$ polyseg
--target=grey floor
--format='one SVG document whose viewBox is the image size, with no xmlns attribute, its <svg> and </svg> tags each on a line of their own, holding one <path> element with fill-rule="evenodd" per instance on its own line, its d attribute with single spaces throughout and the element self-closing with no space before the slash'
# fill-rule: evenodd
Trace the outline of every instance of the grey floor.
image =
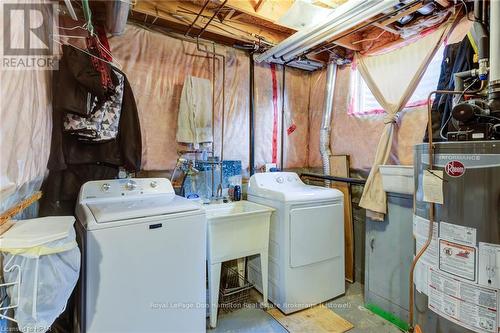
<svg viewBox="0 0 500 333">
<path fill-rule="evenodd" d="M 401 331 L 395 326 L 381 318 L 373 314 L 363 307 L 363 286 L 357 282 L 353 284 L 347 284 L 347 290 L 345 295 L 329 302 L 326 305 L 336 313 L 353 324 L 354 328 L 349 331 L 349 333 L 397 333 Z M 228 313 L 221 313 L 218 318 L 217 328 L 207 331 L 213 333 L 240 332 L 244 333 L 249 332 L 257 332 L 284 333 L 288 332 L 280 324 L 264 311 L 260 309 L 253 303 L 249 303 L 247 306 L 239 310 Z"/>
</svg>

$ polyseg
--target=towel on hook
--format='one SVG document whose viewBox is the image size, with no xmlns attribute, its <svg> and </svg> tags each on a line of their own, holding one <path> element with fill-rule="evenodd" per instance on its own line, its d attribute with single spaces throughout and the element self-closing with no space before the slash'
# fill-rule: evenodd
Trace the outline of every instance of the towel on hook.
<svg viewBox="0 0 500 333">
<path fill-rule="evenodd" d="M 193 144 L 194 148 L 198 149 L 201 143 L 213 142 L 212 131 L 212 98 L 211 83 L 208 79 L 199 78 L 191 76 L 187 76 L 183 86 L 179 108 L 177 134 L 176 136 L 177 142 Z"/>
</svg>

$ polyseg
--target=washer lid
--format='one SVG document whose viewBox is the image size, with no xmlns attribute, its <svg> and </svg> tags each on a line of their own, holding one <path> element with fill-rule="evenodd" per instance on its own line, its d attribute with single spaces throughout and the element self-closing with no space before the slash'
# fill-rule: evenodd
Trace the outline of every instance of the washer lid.
<svg viewBox="0 0 500 333">
<path fill-rule="evenodd" d="M 55 216 L 53 217 L 47 217 L 22 220 L 16 221 L 13 226 L 0 237 L 1 249 L 10 249 L 29 248 L 34 247 L 57 240 L 68 237 L 70 231 L 76 219 L 72 216 Z"/>
<path fill-rule="evenodd" d="M 200 210 L 200 206 L 197 204 L 179 196 L 172 194 L 163 194 L 159 195 L 154 195 L 127 197 L 121 199 L 107 200 L 100 200 L 87 203 L 88 207 L 94 216 L 97 223 L 102 223 L 146 217 L 187 212 Z"/>
<path fill-rule="evenodd" d="M 258 173 L 253 175 L 250 179 L 248 191 L 248 194 L 259 197 L 282 201 L 313 201 L 336 200 L 343 198 L 343 194 L 339 190 L 304 184 L 296 173 L 290 172 L 273 172 L 269 173 Z"/>
</svg>

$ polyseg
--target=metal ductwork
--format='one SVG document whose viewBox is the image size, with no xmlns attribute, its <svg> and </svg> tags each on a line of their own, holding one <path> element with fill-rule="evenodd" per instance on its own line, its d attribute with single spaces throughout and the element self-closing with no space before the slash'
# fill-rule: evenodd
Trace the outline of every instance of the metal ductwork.
<svg viewBox="0 0 500 333">
<path fill-rule="evenodd" d="M 330 175 L 330 157 L 332 154 L 330 148 L 331 119 L 333 110 L 333 104 L 335 88 L 335 84 L 337 71 L 337 64 L 334 62 L 330 62 L 327 67 L 326 90 L 323 115 L 320 133 L 320 152 L 322 160 L 323 170 L 324 175 Z M 330 187 L 330 181 L 325 179 L 325 186 Z"/>
<path fill-rule="evenodd" d="M 256 62 L 269 61 L 279 63 L 284 63 L 289 61 L 304 53 L 304 52 L 341 34 L 349 30 L 364 21 L 392 8 L 399 3 L 399 0 L 352 0 L 343 4 L 337 8 L 321 22 L 296 33 L 262 54 L 253 56 Z"/>
<path fill-rule="evenodd" d="M 123 34 L 127 21 L 131 5 L 131 2 L 127 0 L 114 0 L 112 1 L 106 1 L 106 31 L 114 36 Z"/>
</svg>

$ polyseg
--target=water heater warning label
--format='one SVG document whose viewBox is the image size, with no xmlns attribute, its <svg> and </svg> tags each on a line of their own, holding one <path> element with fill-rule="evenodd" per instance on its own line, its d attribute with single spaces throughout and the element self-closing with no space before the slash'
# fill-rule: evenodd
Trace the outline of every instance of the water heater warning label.
<svg viewBox="0 0 500 333">
<path fill-rule="evenodd" d="M 475 332 L 497 332 L 497 328 L 498 316 L 497 312 L 498 306 L 498 295 L 497 290 L 483 287 L 448 276 L 430 267 L 428 282 L 428 307 L 437 314 L 461 326 L 469 329 Z"/>
<path fill-rule="evenodd" d="M 476 247 L 456 243 L 441 239 L 439 239 L 439 269 L 458 277 L 474 282 L 476 279 Z"/>
<path fill-rule="evenodd" d="M 439 236 L 442 238 L 450 241 L 462 243 L 474 246 L 476 245 L 476 229 L 471 227 L 462 226 L 454 224 L 444 222 L 440 222 L 439 227 Z"/>
</svg>

